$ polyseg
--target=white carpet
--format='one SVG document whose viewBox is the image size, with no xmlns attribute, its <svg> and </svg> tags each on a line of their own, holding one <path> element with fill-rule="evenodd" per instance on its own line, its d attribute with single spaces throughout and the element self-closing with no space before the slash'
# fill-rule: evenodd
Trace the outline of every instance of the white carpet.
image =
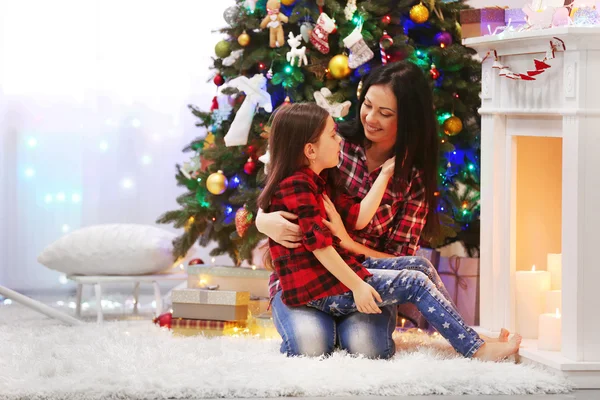
<svg viewBox="0 0 600 400">
<path fill-rule="evenodd" d="M 340 352 L 327 359 L 288 358 L 278 353 L 279 342 L 244 338 L 179 338 L 147 321 L 108 322 L 101 326 L 91 323 L 78 327 L 63 326 L 19 306 L 0 306 L 0 399 L 182 399 L 224 397 L 330 396 L 367 395 L 487 394 L 524 394 L 563 393 L 573 388 L 568 381 L 544 369 L 508 363 L 485 363 L 449 356 L 445 353 L 430 349 L 400 352 L 392 361 L 370 360 L 352 357 Z"/>
</svg>

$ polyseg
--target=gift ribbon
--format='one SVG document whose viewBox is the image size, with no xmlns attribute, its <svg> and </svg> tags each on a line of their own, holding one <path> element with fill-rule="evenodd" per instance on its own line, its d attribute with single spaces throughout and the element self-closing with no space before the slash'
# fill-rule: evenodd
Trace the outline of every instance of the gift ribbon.
<svg viewBox="0 0 600 400">
<path fill-rule="evenodd" d="M 457 256 L 452 256 L 448 258 L 450 272 L 439 272 L 438 270 L 439 275 L 444 275 L 453 276 L 455 279 L 455 288 L 453 297 L 453 301 L 455 305 L 457 305 L 458 297 L 458 291 L 459 287 L 464 290 L 468 289 L 468 282 L 467 278 L 478 278 L 480 274 L 472 275 L 460 275 L 459 273 L 461 258 Z"/>
<path fill-rule="evenodd" d="M 496 50 L 489 50 L 482 61 L 483 63 L 487 58 L 493 54 L 494 58 L 494 63 L 492 68 L 500 70 L 499 75 L 514 80 L 527 80 L 529 81 L 536 80 L 535 76 L 543 73 L 547 69 L 552 67 L 545 62 L 555 58 L 555 53 L 561 51 L 565 51 L 566 47 L 564 41 L 554 36 L 550 41 L 550 45 L 543 60 L 533 59 L 534 65 L 534 69 L 530 70 L 525 73 L 514 73 L 509 67 L 504 65 L 500 62 Z"/>
</svg>

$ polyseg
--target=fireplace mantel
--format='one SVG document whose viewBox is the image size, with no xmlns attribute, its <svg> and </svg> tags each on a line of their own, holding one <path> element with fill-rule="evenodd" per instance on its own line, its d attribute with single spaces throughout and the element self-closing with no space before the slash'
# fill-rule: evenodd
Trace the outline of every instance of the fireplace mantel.
<svg viewBox="0 0 600 400">
<path fill-rule="evenodd" d="M 567 50 L 555 53 L 555 58 L 547 62 L 552 66 L 533 81 L 515 80 L 499 76 L 499 70 L 492 68 L 494 57 L 488 57 L 482 64 L 481 195 L 481 329 L 498 332 L 501 327 L 515 328 L 515 274 L 523 265 L 517 265 L 517 253 L 521 243 L 517 237 L 517 162 L 520 137 L 557 138 L 562 149 L 562 161 L 561 205 L 554 216 L 559 227 L 562 258 L 562 352 L 537 351 L 535 339 L 526 341 L 521 353 L 524 358 L 556 368 L 572 378 L 580 388 L 600 388 L 600 27 L 575 27 L 571 26 L 466 39 L 462 43 L 475 49 L 483 59 L 490 50 L 495 50 L 500 62 L 516 73 L 533 69 L 533 59 L 543 59 L 553 38 L 560 38 Z"/>
</svg>

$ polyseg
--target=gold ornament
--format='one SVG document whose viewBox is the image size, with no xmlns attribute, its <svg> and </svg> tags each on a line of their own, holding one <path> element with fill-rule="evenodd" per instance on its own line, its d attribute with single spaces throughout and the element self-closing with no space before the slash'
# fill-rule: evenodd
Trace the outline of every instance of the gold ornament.
<svg viewBox="0 0 600 400">
<path fill-rule="evenodd" d="M 215 137 L 212 131 L 208 131 L 208 133 L 204 140 L 206 142 L 204 143 L 210 144 L 208 145 L 214 144 L 215 138 Z"/>
<path fill-rule="evenodd" d="M 246 33 L 245 29 L 242 34 L 238 37 L 238 43 L 243 47 L 248 46 L 246 45 L 250 44 L 250 36 Z"/>
<path fill-rule="evenodd" d="M 226 177 L 221 170 L 220 170 L 215 173 L 211 174 L 207 179 L 206 186 L 209 192 L 215 195 L 219 195 L 225 192 L 228 186 L 228 182 Z"/>
<path fill-rule="evenodd" d="M 412 21 L 418 24 L 421 24 L 427 21 L 429 17 L 429 10 L 421 3 L 412 7 L 409 14 Z"/>
<path fill-rule="evenodd" d="M 244 206 L 237 210 L 235 217 L 235 221 L 236 231 L 240 237 L 243 237 L 246 232 L 251 225 L 252 217 L 253 219 L 253 214 Z"/>
<path fill-rule="evenodd" d="M 284 6 L 289 6 L 293 5 L 296 1 L 297 0 L 281 0 L 281 4 L 286 5 Z"/>
<path fill-rule="evenodd" d="M 360 95 L 362 91 L 363 85 L 363 80 L 361 80 L 358 85 L 357 90 L 357 98 L 360 98 Z"/>
<path fill-rule="evenodd" d="M 462 121 L 458 117 L 454 116 L 452 116 L 444 121 L 443 125 L 444 131 L 445 134 L 449 136 L 454 136 L 458 134 L 462 131 L 463 127 Z"/>
<path fill-rule="evenodd" d="M 336 79 L 342 79 L 347 77 L 351 74 L 351 70 L 348 64 L 349 60 L 346 55 L 341 54 L 335 56 L 330 60 L 329 65 L 329 71 L 332 77 Z"/>
</svg>

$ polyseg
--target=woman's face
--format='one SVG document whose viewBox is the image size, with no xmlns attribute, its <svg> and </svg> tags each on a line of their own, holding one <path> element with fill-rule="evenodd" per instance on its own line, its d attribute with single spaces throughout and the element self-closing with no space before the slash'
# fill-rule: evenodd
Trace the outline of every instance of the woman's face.
<svg viewBox="0 0 600 400">
<path fill-rule="evenodd" d="M 392 146 L 395 144 L 397 135 L 397 100 L 392 90 L 387 85 L 373 85 L 368 90 L 365 96 L 365 100 L 361 107 L 360 116 L 366 138 L 373 143 Z"/>
</svg>

